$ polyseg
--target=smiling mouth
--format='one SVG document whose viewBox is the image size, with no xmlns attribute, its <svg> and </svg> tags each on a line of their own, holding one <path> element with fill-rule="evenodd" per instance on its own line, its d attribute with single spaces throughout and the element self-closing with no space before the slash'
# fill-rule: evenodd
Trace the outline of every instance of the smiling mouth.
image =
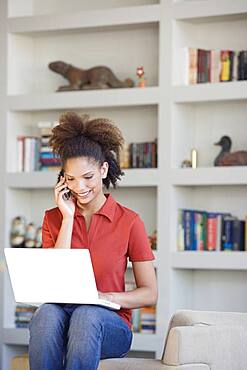
<svg viewBox="0 0 247 370">
<path fill-rule="evenodd" d="M 81 193 L 76 193 L 77 196 L 81 198 L 86 198 L 91 192 L 91 190 L 89 190 L 89 191 Z"/>
</svg>

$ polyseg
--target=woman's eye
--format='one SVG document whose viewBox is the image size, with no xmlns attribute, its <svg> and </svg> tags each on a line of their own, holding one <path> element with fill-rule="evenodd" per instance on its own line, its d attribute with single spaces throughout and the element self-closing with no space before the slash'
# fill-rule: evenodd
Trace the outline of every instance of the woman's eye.
<svg viewBox="0 0 247 370">
<path fill-rule="evenodd" d="M 92 175 L 87 175 L 89 176 L 85 176 L 85 179 L 90 179 L 94 176 Z"/>
<path fill-rule="evenodd" d="M 74 179 L 67 178 L 66 181 L 72 181 Z"/>
</svg>

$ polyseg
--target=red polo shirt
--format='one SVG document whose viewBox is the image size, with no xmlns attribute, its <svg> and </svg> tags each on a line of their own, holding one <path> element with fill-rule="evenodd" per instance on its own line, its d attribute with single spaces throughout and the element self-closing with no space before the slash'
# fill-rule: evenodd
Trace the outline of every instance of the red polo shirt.
<svg viewBox="0 0 247 370">
<path fill-rule="evenodd" d="M 90 227 L 87 233 L 84 216 L 80 212 L 76 205 L 71 244 L 71 248 L 86 248 L 90 251 L 97 287 L 100 292 L 121 292 L 125 291 L 125 274 L 127 263 L 127 257 L 132 262 L 153 260 L 154 256 L 151 250 L 150 246 L 144 225 L 138 214 L 115 201 L 112 196 L 108 194 L 105 202 L 101 209 L 92 216 Z M 43 248 L 50 248 L 54 247 L 61 225 L 62 219 L 62 215 L 58 207 L 45 211 L 45 214 L 42 229 L 42 240 Z M 126 322 L 131 327 L 131 310 L 123 308 L 118 313 Z"/>
</svg>

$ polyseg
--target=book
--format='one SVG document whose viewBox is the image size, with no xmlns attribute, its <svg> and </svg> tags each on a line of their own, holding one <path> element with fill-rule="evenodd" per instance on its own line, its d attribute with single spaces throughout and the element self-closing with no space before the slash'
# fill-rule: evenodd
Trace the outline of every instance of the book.
<svg viewBox="0 0 247 370">
<path fill-rule="evenodd" d="M 245 221 L 243 220 L 235 219 L 233 222 L 233 250 L 236 251 L 244 251 L 245 249 Z"/>
<path fill-rule="evenodd" d="M 222 239 L 221 250 L 226 251 L 232 251 L 233 249 L 233 223 L 235 219 L 236 221 L 236 217 L 230 216 L 223 216 L 222 233 Z"/>
</svg>

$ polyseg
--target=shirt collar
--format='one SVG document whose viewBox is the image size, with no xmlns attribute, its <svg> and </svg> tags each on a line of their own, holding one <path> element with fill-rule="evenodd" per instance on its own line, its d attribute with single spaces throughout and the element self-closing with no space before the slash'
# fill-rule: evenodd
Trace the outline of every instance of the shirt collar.
<svg viewBox="0 0 247 370">
<path fill-rule="evenodd" d="M 105 194 L 106 198 L 106 200 L 102 207 L 94 214 L 97 214 L 102 215 L 106 217 L 112 222 L 115 214 L 116 206 L 116 202 L 112 196 L 110 195 L 112 194 Z M 81 214 L 78 206 L 76 204 L 75 215 L 73 216 L 82 216 L 82 214 Z"/>
</svg>

